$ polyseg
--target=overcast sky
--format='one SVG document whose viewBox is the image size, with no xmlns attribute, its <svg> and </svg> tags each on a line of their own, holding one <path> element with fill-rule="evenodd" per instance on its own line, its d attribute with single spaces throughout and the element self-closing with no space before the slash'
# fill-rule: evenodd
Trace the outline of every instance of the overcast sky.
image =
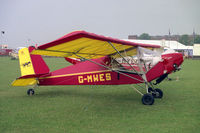
<svg viewBox="0 0 200 133">
<path fill-rule="evenodd" d="M 124 39 L 128 37 L 128 35 L 133 34 L 149 33 L 151 35 L 164 35 L 168 34 L 170 28 L 171 34 L 192 34 L 194 28 L 196 33 L 200 34 L 200 0 L 0 0 L 0 31 L 5 31 L 5 34 L 0 34 L 0 44 L 4 43 L 9 45 L 9 47 L 15 47 L 39 44 L 40 45 L 56 39 L 66 34 L 75 30 L 83 30 L 111 37 Z"/>
</svg>

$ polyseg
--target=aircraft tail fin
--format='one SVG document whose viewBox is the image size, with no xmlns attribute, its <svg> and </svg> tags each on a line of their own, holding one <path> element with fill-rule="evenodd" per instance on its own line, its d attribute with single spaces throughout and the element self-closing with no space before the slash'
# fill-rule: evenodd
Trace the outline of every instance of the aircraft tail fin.
<svg viewBox="0 0 200 133">
<path fill-rule="evenodd" d="M 27 47 L 29 48 L 24 48 L 19 50 L 18 54 L 19 58 L 19 61 L 21 73 L 21 77 L 16 80 L 11 84 L 14 86 L 22 86 L 33 85 L 37 83 L 37 82 L 36 78 L 42 75 L 47 74 L 49 73 L 49 69 L 48 67 L 41 56 L 39 55 L 35 55 L 29 54 L 36 48 L 32 47 Z"/>
</svg>

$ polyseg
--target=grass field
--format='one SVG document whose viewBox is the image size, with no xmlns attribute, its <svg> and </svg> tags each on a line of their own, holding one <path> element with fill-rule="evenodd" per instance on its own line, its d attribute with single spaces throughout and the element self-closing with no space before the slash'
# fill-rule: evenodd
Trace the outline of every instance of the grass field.
<svg viewBox="0 0 200 133">
<path fill-rule="evenodd" d="M 60 86 L 38 87 L 34 96 L 27 96 L 26 92 L 28 88 L 26 87 L 13 87 L 9 84 L 17 77 L 20 76 L 19 66 L 17 60 L 11 60 L 7 57 L 0 57 L 0 133 L 34 133 L 38 132 L 47 133 L 75 132 L 80 133 L 148 133 L 200 133 L 200 60 L 185 60 L 181 71 L 180 71 L 169 76 L 175 80 L 171 81 L 166 80 L 157 86 L 162 89 L 164 93 L 163 99 L 156 99 L 153 106 L 146 106 L 141 103 L 141 96 L 130 88 L 130 85 L 112 86 Z M 51 70 L 68 65 L 63 59 L 57 58 L 47 58 L 46 61 L 51 66 Z M 175 81 L 177 76 L 179 77 L 179 81 Z"/>
</svg>

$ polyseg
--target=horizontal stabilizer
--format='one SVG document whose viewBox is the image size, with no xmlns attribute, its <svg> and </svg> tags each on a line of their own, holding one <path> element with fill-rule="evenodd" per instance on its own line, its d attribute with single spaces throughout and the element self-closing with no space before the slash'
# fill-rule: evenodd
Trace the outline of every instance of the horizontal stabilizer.
<svg viewBox="0 0 200 133">
<path fill-rule="evenodd" d="M 12 86 L 29 86 L 37 84 L 37 82 L 36 78 L 20 78 L 16 79 L 16 80 L 12 82 Z"/>
</svg>

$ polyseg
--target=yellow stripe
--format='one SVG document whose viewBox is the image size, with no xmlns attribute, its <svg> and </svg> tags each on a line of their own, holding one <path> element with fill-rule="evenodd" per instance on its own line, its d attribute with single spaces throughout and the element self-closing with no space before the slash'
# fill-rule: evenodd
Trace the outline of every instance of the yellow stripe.
<svg viewBox="0 0 200 133">
<path fill-rule="evenodd" d="M 111 71 L 109 70 L 105 70 L 103 71 L 96 71 L 90 72 L 76 73 L 70 74 L 58 75 L 54 76 L 44 77 L 38 78 L 41 79 L 54 78 L 61 77 L 72 76 L 76 75 L 89 74 L 95 73 L 106 72 Z"/>
</svg>

